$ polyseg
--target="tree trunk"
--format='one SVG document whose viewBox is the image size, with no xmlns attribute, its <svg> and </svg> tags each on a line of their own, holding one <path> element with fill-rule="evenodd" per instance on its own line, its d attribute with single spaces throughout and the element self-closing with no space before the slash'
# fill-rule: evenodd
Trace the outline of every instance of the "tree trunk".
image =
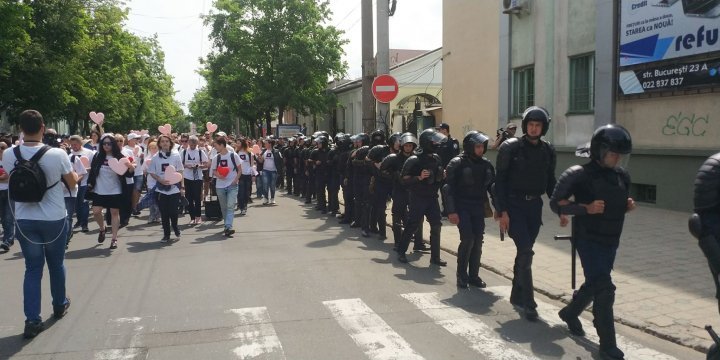
<svg viewBox="0 0 720 360">
<path fill-rule="evenodd" d="M 278 121 L 278 125 L 283 123 L 284 112 L 286 108 L 286 106 L 279 106 L 278 111 L 279 109 Z"/>
<path fill-rule="evenodd" d="M 272 119 L 271 116 L 271 112 L 270 110 L 266 110 L 265 112 L 266 130 L 266 134 L 264 135 L 268 136 L 270 135 L 272 131 L 271 124 Z"/>
</svg>

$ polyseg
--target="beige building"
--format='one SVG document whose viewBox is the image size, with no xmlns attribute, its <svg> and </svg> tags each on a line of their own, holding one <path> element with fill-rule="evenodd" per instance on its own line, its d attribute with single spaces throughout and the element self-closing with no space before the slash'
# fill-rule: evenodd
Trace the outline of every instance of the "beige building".
<svg viewBox="0 0 720 360">
<path fill-rule="evenodd" d="M 449 124 L 454 137 L 461 138 L 469 130 L 483 131 L 493 138 L 499 123 L 498 116 L 499 97 L 497 85 L 500 81 L 499 64 L 499 35 L 501 12 L 501 1 L 455 0 L 443 0 L 443 90 L 443 121 Z"/>
</svg>

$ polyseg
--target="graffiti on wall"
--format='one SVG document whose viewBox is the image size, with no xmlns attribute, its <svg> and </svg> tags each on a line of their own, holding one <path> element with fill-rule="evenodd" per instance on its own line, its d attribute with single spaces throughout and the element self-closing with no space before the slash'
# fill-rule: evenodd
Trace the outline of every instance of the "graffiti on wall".
<svg viewBox="0 0 720 360">
<path fill-rule="evenodd" d="M 661 130 L 662 134 L 666 136 L 675 136 L 704 137 L 710 124 L 709 119 L 709 114 L 704 115 L 692 113 L 685 114 L 682 112 L 668 116 Z"/>
</svg>

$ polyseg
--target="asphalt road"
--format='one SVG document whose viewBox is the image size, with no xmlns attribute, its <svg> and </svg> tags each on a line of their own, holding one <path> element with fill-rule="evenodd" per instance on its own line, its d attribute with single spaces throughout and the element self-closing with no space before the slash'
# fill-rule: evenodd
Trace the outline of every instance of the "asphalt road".
<svg viewBox="0 0 720 360">
<path fill-rule="evenodd" d="M 67 316 L 59 321 L 47 320 L 47 329 L 32 341 L 23 340 L 22 284 L 24 265 L 18 244 L 0 258 L 0 358 L 37 359 L 438 359 L 596 359 L 597 341 L 589 313 L 583 316 L 588 338 L 571 337 L 556 315 L 561 303 L 537 295 L 542 322 L 525 322 L 507 300 L 511 283 L 482 269 L 481 274 L 489 289 L 458 290 L 455 285 L 455 257 L 443 252 L 448 268 L 429 266 L 429 254 L 412 254 L 408 265 L 397 263 L 389 241 L 360 237 L 359 231 L 338 225 L 294 198 L 278 196 L 278 206 L 251 205 L 246 217 L 236 217 L 234 238 L 223 238 L 220 224 L 206 223 L 196 227 L 183 226 L 183 239 L 169 245 L 160 243 L 161 227 L 144 224 L 146 213 L 121 232 L 119 249 L 112 251 L 96 243 L 97 231 L 76 234 L 66 255 L 67 287 L 73 304 Z M 620 346 L 629 359 L 701 359 L 704 355 L 618 324 Z M 43 316 L 49 318 L 52 310 L 47 275 L 43 285 Z M 447 226 L 442 231 L 458 231 Z M 179 221 L 187 224 L 188 216 Z"/>
</svg>

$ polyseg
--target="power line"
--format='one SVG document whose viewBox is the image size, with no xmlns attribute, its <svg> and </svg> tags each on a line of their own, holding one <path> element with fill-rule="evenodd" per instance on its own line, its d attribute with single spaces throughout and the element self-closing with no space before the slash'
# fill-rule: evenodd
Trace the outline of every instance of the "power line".
<svg viewBox="0 0 720 360">
<path fill-rule="evenodd" d="M 163 16 L 149 15 L 131 12 L 130 15 L 135 16 L 157 19 L 169 20 L 184 19 L 196 17 L 199 15 L 180 16 L 174 17 Z"/>
<path fill-rule="evenodd" d="M 343 20 L 345 20 L 358 9 L 360 5 L 359 4 L 352 9 L 339 21 L 333 26 L 337 28 L 345 21 Z"/>
</svg>

